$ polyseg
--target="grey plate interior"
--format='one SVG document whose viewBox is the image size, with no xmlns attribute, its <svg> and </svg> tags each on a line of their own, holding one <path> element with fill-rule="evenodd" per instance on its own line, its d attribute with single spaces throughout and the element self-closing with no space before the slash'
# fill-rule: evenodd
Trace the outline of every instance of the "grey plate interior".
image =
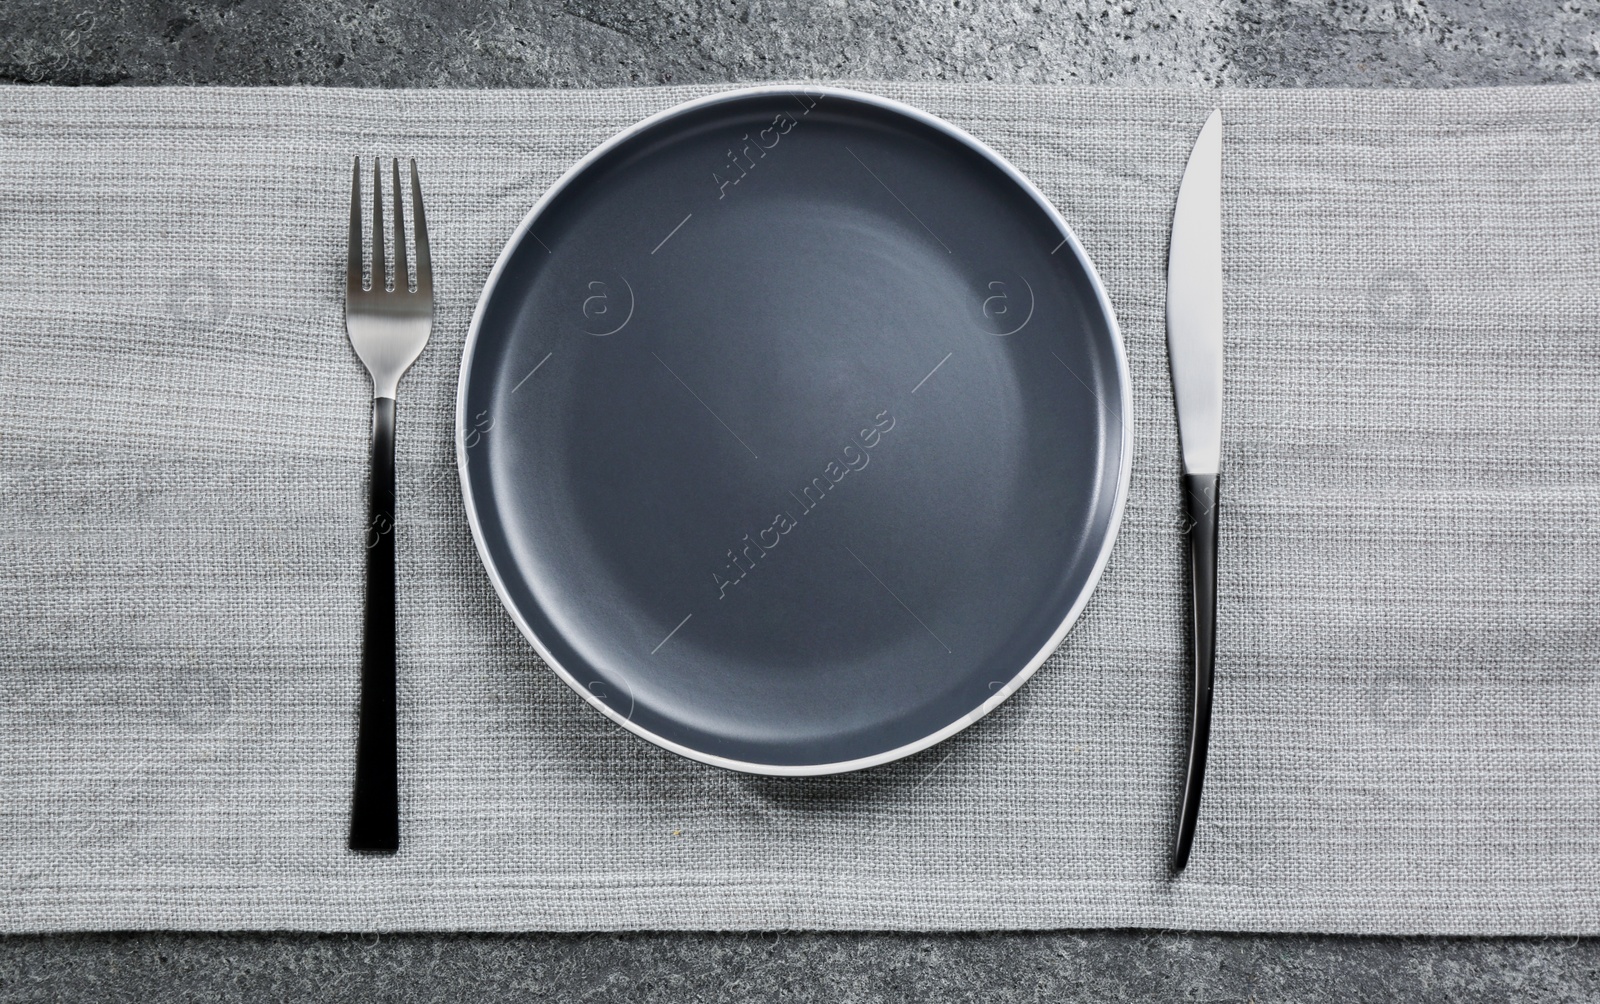
<svg viewBox="0 0 1600 1004">
<path fill-rule="evenodd" d="M 954 127 L 895 103 L 832 89 L 763 88 L 706 98 L 651 119 L 600 147 L 544 196 L 507 246 L 485 288 L 463 358 L 457 438 L 467 508 L 484 562 L 509 612 L 551 666 L 593 705 L 641 736 L 698 760 L 760 773 L 811 774 L 858 768 L 913 753 L 970 724 L 1014 691 L 1055 648 L 1086 600 L 1112 547 L 1129 471 L 1128 380 L 1117 327 L 1094 271 L 1057 213 L 1015 170 Z"/>
</svg>

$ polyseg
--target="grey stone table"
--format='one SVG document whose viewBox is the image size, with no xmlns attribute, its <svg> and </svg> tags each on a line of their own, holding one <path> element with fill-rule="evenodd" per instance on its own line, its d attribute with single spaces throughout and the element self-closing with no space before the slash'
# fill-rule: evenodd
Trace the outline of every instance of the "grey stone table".
<svg viewBox="0 0 1600 1004">
<path fill-rule="evenodd" d="M 192 3 L 7 0 L 0 4 L 0 81 L 84 85 L 208 84 L 521 87 L 638 85 L 793 78 L 928 79 L 1183 85 L 1421 87 L 1558 82 L 1600 79 L 1600 0 L 1381 0 L 1314 3 L 1309 0 L 944 0 L 720 0 L 699 5 L 688 0 L 500 0 L 482 3 L 418 0 L 386 6 L 307 0 Z M 1600 1001 L 1600 941 L 1418 939 L 1219 935 L 1101 931 L 929 936 L 891 934 L 387 936 L 129 934 L 0 938 L 0 1001 L 451 1000 L 680 1001 L 684 1000 L 971 1001 Z"/>
</svg>

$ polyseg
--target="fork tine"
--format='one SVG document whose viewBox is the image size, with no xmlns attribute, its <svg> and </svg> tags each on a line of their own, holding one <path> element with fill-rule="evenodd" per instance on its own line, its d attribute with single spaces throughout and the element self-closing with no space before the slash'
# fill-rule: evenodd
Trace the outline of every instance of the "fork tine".
<svg viewBox="0 0 1600 1004">
<path fill-rule="evenodd" d="M 372 236 L 373 244 L 372 289 L 374 293 L 385 292 L 386 285 L 385 234 L 383 212 L 383 201 L 381 183 L 381 158 L 374 161 L 374 176 L 373 207 L 374 211 Z"/>
<path fill-rule="evenodd" d="M 394 158 L 392 165 L 394 226 L 395 287 L 397 293 L 409 293 L 409 271 L 407 261 L 405 223 L 398 160 Z"/>
<path fill-rule="evenodd" d="M 433 288 L 432 284 L 431 253 L 421 190 L 415 159 L 410 159 L 410 168 L 416 254 L 417 288 L 417 295 L 427 297 L 431 306 Z"/>
<path fill-rule="evenodd" d="M 361 231 L 363 223 L 360 195 L 360 164 L 358 156 L 353 163 L 350 215 L 349 245 L 347 263 L 347 298 L 362 291 L 363 256 Z"/>
</svg>

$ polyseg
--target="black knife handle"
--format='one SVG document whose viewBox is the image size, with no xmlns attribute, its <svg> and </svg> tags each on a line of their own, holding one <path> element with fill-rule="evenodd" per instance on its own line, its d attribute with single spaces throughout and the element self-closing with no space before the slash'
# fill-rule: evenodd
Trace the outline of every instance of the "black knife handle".
<svg viewBox="0 0 1600 1004">
<path fill-rule="evenodd" d="M 366 538 L 368 562 L 356 768 L 349 846 L 352 850 L 391 853 L 398 849 L 398 801 L 396 699 L 396 623 L 394 515 L 396 496 L 395 451 L 396 400 L 380 397 L 374 400 L 368 528 Z"/>
<path fill-rule="evenodd" d="M 1195 832 L 1207 758 L 1212 707 L 1217 597 L 1217 556 L 1219 488 L 1219 475 L 1187 475 L 1183 475 L 1184 507 L 1188 525 L 1190 582 L 1193 599 L 1192 630 L 1194 661 L 1193 709 L 1187 766 L 1172 861 L 1173 871 L 1181 871 L 1187 864 Z"/>
</svg>

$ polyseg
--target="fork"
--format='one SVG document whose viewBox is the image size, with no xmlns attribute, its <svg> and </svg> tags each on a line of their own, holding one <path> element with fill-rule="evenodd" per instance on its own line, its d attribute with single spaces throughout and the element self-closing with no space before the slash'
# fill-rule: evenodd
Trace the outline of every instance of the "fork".
<svg viewBox="0 0 1600 1004">
<path fill-rule="evenodd" d="M 416 255 L 416 289 L 410 290 L 398 160 L 393 161 L 394 266 L 392 290 L 387 288 L 381 160 L 373 166 L 372 264 L 370 286 L 364 284 L 359 156 L 353 165 L 346 286 L 346 323 L 350 342 L 371 376 L 374 394 L 367 550 L 368 561 L 356 767 L 349 844 L 352 850 L 391 853 L 399 848 L 396 706 L 396 619 L 394 518 L 396 494 L 395 454 L 396 398 L 399 379 L 422 352 L 432 327 L 433 305 L 431 254 L 416 163 L 409 161 Z"/>
</svg>

